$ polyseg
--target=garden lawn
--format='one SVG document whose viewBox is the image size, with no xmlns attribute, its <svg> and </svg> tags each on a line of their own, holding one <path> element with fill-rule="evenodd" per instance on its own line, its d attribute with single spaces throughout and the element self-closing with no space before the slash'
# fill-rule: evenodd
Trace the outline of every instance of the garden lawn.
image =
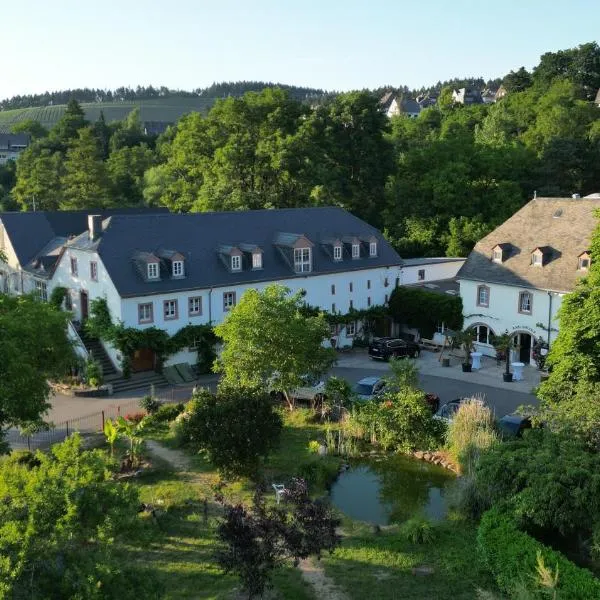
<svg viewBox="0 0 600 600">
<path fill-rule="evenodd" d="M 432 544 L 415 545 L 403 540 L 394 526 L 375 535 L 371 526 L 345 518 L 342 526 L 343 542 L 333 555 L 325 555 L 321 563 L 327 575 L 352 598 L 403 599 L 470 600 L 477 597 L 476 589 L 496 590 L 492 580 L 478 563 L 474 525 L 461 520 L 451 520 L 437 527 L 438 537 Z M 232 599 L 240 591 L 237 578 L 223 575 L 213 557 L 219 543 L 215 533 L 221 508 L 214 503 L 214 486 L 219 480 L 218 474 L 200 455 L 190 456 L 190 473 L 177 472 L 159 459 L 151 460 L 156 467 L 133 482 L 140 489 L 141 501 L 150 504 L 159 510 L 157 523 L 147 514 L 139 536 L 125 550 L 129 558 L 154 571 L 165 586 L 164 600 L 203 599 Z M 323 439 L 326 427 L 310 422 L 310 411 L 298 410 L 291 414 L 286 413 L 280 449 L 270 457 L 265 466 L 265 483 L 282 482 L 299 473 L 305 463 L 324 461 L 329 470 L 336 470 L 342 460 L 337 457 L 317 457 L 308 451 L 308 442 Z M 273 579 L 274 589 L 266 598 L 297 600 L 315 600 L 314 590 L 303 580 L 299 570 L 289 565 L 276 571 Z M 222 490 L 227 500 L 251 502 L 252 485 L 244 479 L 224 486 Z M 411 568 L 423 565 L 433 567 L 434 573 L 428 576 L 412 575 Z M 174 448 L 173 435 L 156 436 L 166 446 Z M 323 484 L 310 489 L 317 494 L 324 494 Z M 204 516 L 204 498 L 208 504 L 208 520 Z M 266 494 L 272 502 L 274 495 Z"/>
</svg>

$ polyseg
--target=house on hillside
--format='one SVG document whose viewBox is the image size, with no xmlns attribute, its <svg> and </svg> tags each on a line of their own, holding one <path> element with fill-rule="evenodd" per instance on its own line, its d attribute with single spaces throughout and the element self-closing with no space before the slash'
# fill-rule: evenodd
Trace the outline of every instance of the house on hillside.
<svg viewBox="0 0 600 600">
<path fill-rule="evenodd" d="M 415 100 L 419 105 L 423 109 L 436 105 L 438 97 L 438 93 L 434 91 L 426 94 L 421 94 L 417 96 Z"/>
<path fill-rule="evenodd" d="M 10 160 L 14 160 L 16 161 L 21 152 L 25 150 L 29 146 L 31 139 L 30 135 L 26 134 L 22 134 L 0 133 L 0 165 L 4 164 Z"/>
<path fill-rule="evenodd" d="M 482 102 L 485 104 L 491 104 L 496 102 L 496 97 L 498 90 L 490 88 L 485 88 L 481 93 Z"/>
<path fill-rule="evenodd" d="M 381 110 L 383 110 L 388 117 L 404 115 L 410 118 L 417 118 L 421 110 L 421 106 L 414 100 L 409 98 L 405 98 L 401 96 L 395 96 L 392 91 L 386 94 L 385 94 L 380 101 Z"/>
<path fill-rule="evenodd" d="M 512 335 L 514 348 L 512 359 L 527 363 L 531 361 L 532 346 L 540 337 L 549 344 L 555 339 L 558 325 L 556 317 L 564 295 L 572 291 L 580 277 L 587 275 L 591 263 L 590 242 L 597 221 L 595 212 L 600 206 L 600 197 L 594 195 L 583 198 L 535 198 L 497 228 L 478 242 L 458 274 L 464 310 L 464 326 L 475 330 L 478 350 L 489 356 L 495 356 L 492 337 L 507 332 Z"/>
<path fill-rule="evenodd" d="M 484 102 L 480 91 L 474 88 L 461 88 L 459 89 L 454 89 L 452 93 L 452 98 L 455 103 L 466 105 L 480 104 Z"/>
<path fill-rule="evenodd" d="M 507 91 L 503 85 L 501 85 L 496 92 L 494 101 L 497 102 L 503 98 L 507 95 Z"/>
</svg>

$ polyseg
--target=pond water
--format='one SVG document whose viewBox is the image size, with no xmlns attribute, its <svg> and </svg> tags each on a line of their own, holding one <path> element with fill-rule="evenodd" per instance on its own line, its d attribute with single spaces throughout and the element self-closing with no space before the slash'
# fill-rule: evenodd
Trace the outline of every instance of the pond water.
<svg viewBox="0 0 600 600">
<path fill-rule="evenodd" d="M 344 514 L 354 519 L 380 525 L 402 522 L 418 514 L 425 516 L 433 521 L 443 520 L 447 511 L 447 500 L 444 494 L 455 479 L 455 475 L 444 469 L 420 460 L 400 455 L 356 462 L 346 471 L 341 474 L 331 489 L 331 502 Z"/>
</svg>

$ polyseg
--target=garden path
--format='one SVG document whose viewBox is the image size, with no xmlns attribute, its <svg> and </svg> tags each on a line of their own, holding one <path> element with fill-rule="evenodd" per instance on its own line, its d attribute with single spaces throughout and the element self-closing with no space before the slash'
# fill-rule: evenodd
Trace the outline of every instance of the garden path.
<svg viewBox="0 0 600 600">
<path fill-rule="evenodd" d="M 183 451 L 170 449 L 159 443 L 153 440 L 146 440 L 145 442 L 146 446 L 150 453 L 167 462 L 176 469 L 182 471 L 190 471 L 190 461 Z"/>
<path fill-rule="evenodd" d="M 321 565 L 317 561 L 310 559 L 301 560 L 298 565 L 303 577 L 313 588 L 315 595 L 318 600 L 348 600 L 348 596 L 339 588 L 331 578 L 326 575 Z"/>
</svg>

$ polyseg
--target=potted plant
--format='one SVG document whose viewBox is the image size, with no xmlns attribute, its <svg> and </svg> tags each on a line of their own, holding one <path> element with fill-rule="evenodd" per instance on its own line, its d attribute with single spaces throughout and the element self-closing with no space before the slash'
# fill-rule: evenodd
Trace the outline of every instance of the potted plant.
<svg viewBox="0 0 600 600">
<path fill-rule="evenodd" d="M 494 337 L 493 342 L 494 347 L 498 355 L 502 355 L 505 361 L 505 370 L 503 374 L 503 380 L 506 382 L 512 382 L 513 378 L 513 375 L 510 371 L 510 351 L 512 343 L 512 337 L 506 330 L 502 335 Z"/>
<path fill-rule="evenodd" d="M 463 372 L 471 372 L 471 354 L 474 350 L 475 332 L 472 330 L 465 330 L 456 333 L 454 339 L 456 345 L 464 350 L 465 354 L 462 365 Z"/>
</svg>

